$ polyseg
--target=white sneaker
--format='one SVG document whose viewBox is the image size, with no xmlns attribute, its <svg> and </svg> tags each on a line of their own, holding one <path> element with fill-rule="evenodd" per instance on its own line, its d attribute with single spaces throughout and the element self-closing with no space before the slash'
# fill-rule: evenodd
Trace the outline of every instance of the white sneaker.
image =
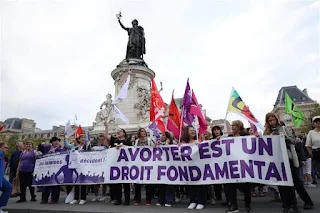
<svg viewBox="0 0 320 213">
<path fill-rule="evenodd" d="M 156 206 L 161 206 L 161 204 L 160 203 L 156 203 Z"/>
<path fill-rule="evenodd" d="M 195 209 L 197 205 L 196 203 L 191 203 L 188 207 L 189 210 Z"/>
<path fill-rule="evenodd" d="M 0 210 L 0 213 L 9 213 L 6 211 Z"/>
<path fill-rule="evenodd" d="M 106 196 L 103 197 L 98 200 L 101 202 L 105 202 L 107 198 Z"/>
<path fill-rule="evenodd" d="M 77 204 L 78 202 L 78 200 L 74 200 L 69 203 L 71 204 L 74 205 L 72 204 Z"/>
<path fill-rule="evenodd" d="M 92 200 L 92 202 L 97 202 L 98 201 L 98 197 L 94 197 Z"/>
<path fill-rule="evenodd" d="M 82 205 L 86 203 L 86 200 L 80 200 L 79 204 Z"/>
<path fill-rule="evenodd" d="M 316 188 L 316 185 L 309 183 L 311 184 L 307 184 L 307 187 L 310 188 Z"/>
<path fill-rule="evenodd" d="M 202 210 L 204 207 L 204 205 L 200 204 L 199 203 L 196 207 L 197 210 Z"/>
<path fill-rule="evenodd" d="M 172 205 L 170 204 L 165 204 L 165 207 L 172 207 Z"/>
</svg>

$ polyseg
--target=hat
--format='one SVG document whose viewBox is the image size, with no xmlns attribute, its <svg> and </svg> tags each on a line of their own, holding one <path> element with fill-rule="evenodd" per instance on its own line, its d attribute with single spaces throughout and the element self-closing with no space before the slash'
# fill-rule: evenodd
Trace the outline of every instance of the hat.
<svg viewBox="0 0 320 213">
<path fill-rule="evenodd" d="M 315 116 L 312 118 L 312 122 L 313 122 L 318 119 L 319 120 L 320 120 L 320 116 Z"/>
<path fill-rule="evenodd" d="M 60 143 L 61 139 L 60 139 L 55 136 L 51 138 L 50 143 L 52 143 L 54 141 L 59 141 Z"/>
<path fill-rule="evenodd" d="M 212 130 L 217 129 L 219 129 L 221 132 L 222 130 L 221 126 L 217 125 L 216 125 L 212 127 Z"/>
</svg>

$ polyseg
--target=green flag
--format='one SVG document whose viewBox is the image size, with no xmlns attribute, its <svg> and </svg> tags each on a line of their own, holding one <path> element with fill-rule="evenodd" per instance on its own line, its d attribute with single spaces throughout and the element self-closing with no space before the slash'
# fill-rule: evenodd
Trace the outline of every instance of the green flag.
<svg viewBox="0 0 320 213">
<path fill-rule="evenodd" d="M 295 127 L 299 127 L 301 125 L 304 118 L 305 117 L 304 114 L 296 105 L 287 93 L 286 91 L 285 96 L 285 111 L 286 113 L 291 115 L 292 117 L 293 123 Z"/>
</svg>

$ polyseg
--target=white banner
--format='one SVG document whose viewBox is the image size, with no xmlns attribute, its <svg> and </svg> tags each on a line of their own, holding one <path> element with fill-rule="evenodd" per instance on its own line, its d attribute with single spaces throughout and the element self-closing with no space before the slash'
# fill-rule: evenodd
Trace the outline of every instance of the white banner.
<svg viewBox="0 0 320 213">
<path fill-rule="evenodd" d="M 202 142 L 198 145 L 192 145 L 186 144 L 179 146 L 173 145 L 169 146 L 151 147 L 124 147 L 119 149 L 113 148 L 104 151 L 88 152 L 83 152 L 78 155 L 71 161 L 69 159 L 69 154 L 62 154 L 54 156 L 50 156 L 37 160 L 34 175 L 34 185 L 80 184 L 117 183 L 174 184 L 192 185 L 197 184 L 214 184 L 244 182 L 250 182 L 274 185 L 293 185 L 292 178 L 285 142 L 283 136 L 265 136 L 258 138 L 254 136 L 246 136 L 248 137 L 229 138 L 225 138 L 219 141 L 214 140 Z M 80 164 L 72 168 L 68 168 L 69 163 Z"/>
</svg>

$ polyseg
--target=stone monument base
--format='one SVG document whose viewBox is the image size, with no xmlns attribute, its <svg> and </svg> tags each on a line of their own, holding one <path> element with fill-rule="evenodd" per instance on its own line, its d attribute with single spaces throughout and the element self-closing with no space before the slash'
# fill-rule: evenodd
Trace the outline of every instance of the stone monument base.
<svg viewBox="0 0 320 213">
<path fill-rule="evenodd" d="M 144 128 L 148 127 L 149 123 L 150 95 L 151 79 L 155 77 L 155 73 L 150 69 L 143 59 L 124 59 L 117 66 L 111 73 L 111 75 L 114 80 L 115 89 L 115 93 L 114 97 L 116 97 L 120 91 L 121 88 L 127 79 L 130 71 L 130 80 L 127 98 L 121 102 L 117 104 L 118 109 L 128 118 L 130 124 L 125 124 L 121 119 L 117 118 L 112 119 L 111 118 L 112 122 L 108 124 L 110 133 L 115 133 L 118 128 L 125 129 L 128 134 L 135 134 L 140 127 Z M 94 125 L 94 129 L 89 133 L 94 135 L 96 134 L 103 133 L 105 129 L 103 122 L 99 122 Z"/>
</svg>

